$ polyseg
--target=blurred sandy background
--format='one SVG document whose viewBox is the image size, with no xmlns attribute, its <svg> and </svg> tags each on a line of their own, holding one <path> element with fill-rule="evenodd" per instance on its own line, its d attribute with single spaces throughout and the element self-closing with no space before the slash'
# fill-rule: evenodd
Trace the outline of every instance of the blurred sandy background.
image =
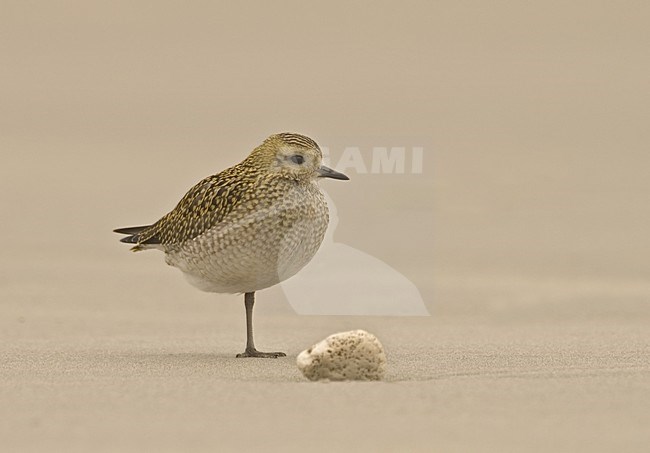
<svg viewBox="0 0 650 453">
<path fill-rule="evenodd" d="M 370 450 L 643 451 L 648 443 L 650 272 L 649 168 L 650 64 L 648 53 L 650 9 L 644 2 L 327 2 L 1 2 L 0 22 L 0 235 L 4 239 L 0 256 L 0 436 L 7 451 L 146 451 L 290 450 L 307 441 L 313 450 L 364 448 Z M 339 211 L 336 240 L 383 259 L 418 285 L 432 318 L 303 317 L 295 315 L 278 288 L 260 292 L 256 309 L 257 343 L 267 349 L 287 349 L 287 360 L 240 362 L 231 358 L 245 342 L 240 297 L 198 293 L 155 252 L 131 255 L 110 230 L 157 220 L 198 180 L 237 162 L 269 134 L 282 131 L 305 133 L 331 149 L 334 164 L 348 145 L 369 153 L 372 146 L 424 146 L 423 174 L 350 174 L 351 182 L 324 182 Z M 304 384 L 292 363 L 298 352 L 331 332 L 358 327 L 370 329 L 386 343 L 392 365 L 388 384 Z"/>
</svg>

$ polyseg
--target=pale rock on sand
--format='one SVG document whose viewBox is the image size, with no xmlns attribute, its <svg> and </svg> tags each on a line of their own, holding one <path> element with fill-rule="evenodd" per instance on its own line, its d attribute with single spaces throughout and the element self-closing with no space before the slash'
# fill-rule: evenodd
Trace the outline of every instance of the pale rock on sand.
<svg viewBox="0 0 650 453">
<path fill-rule="evenodd" d="M 331 335 L 325 339 L 299 354 L 297 358 L 297 365 L 305 377 L 311 380 L 382 380 L 385 370 L 386 358 L 383 348 L 377 337 L 363 330 L 355 330 Z"/>
</svg>

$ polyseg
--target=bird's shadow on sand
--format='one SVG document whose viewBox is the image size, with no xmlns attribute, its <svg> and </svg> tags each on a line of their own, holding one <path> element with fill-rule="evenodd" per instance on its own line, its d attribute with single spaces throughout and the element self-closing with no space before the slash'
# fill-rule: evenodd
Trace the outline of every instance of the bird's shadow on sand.
<svg viewBox="0 0 650 453">
<path fill-rule="evenodd" d="M 119 353 L 115 355 L 122 358 L 131 358 L 134 362 L 145 361 L 155 363 L 180 364 L 195 364 L 199 363 L 208 364 L 212 364 L 216 362 L 230 362 L 243 363 L 278 362 L 289 361 L 295 364 L 296 355 L 289 355 L 285 357 L 275 358 L 240 358 L 236 357 L 238 353 L 231 353 L 217 352 L 213 353 L 207 352 L 140 352 L 132 351 L 134 352 Z"/>
<path fill-rule="evenodd" d="M 169 376 L 188 375 L 213 379 L 245 381 L 257 381 L 261 380 L 276 381 L 300 381 L 304 379 L 296 366 L 296 355 L 278 358 L 237 358 L 235 353 L 211 352 L 196 352 L 132 351 L 113 355 L 113 360 L 108 360 L 114 368 L 131 370 L 138 374 L 148 374 L 162 376 Z"/>
</svg>

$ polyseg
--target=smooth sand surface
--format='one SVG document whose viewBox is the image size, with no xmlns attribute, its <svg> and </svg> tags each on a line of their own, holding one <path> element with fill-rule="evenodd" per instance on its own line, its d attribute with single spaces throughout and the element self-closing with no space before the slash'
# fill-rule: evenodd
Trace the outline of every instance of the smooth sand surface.
<svg viewBox="0 0 650 453">
<path fill-rule="evenodd" d="M 255 451 L 646 452 L 650 443 L 650 189 L 649 4 L 645 2 L 300 2 L 2 2 L 0 28 L 0 452 Z M 260 349 L 287 351 L 289 357 L 276 360 L 236 360 L 244 345 L 244 313 L 240 297 L 199 293 L 155 252 L 130 254 L 111 229 L 157 221 L 197 181 L 240 161 L 268 135 L 285 130 L 307 134 L 329 150 L 331 167 L 350 175 L 350 181 L 323 181 L 339 213 L 333 240 L 354 259 L 371 255 L 413 282 L 432 316 L 424 318 L 297 316 L 278 287 L 258 293 L 255 337 Z M 294 364 L 296 354 L 333 332 L 359 328 L 375 333 L 386 346 L 389 363 L 387 380 L 379 383 L 311 383 L 302 378 Z M 337 303 L 360 301 L 374 275 L 337 276 Z M 404 149 L 404 167 L 372 172 L 374 147 Z M 413 171 L 414 147 L 423 149 L 422 167 Z M 311 293 L 328 294 L 328 287 L 316 284 Z"/>
<path fill-rule="evenodd" d="M 421 318 L 307 317 L 294 315 L 275 291 L 260 292 L 257 309 L 257 340 L 259 349 L 287 351 L 288 357 L 280 359 L 235 359 L 244 342 L 243 306 L 237 297 L 226 297 L 218 304 L 196 299 L 191 288 L 187 288 L 188 300 L 172 302 L 161 288 L 157 297 L 164 302 L 156 309 L 136 300 L 123 299 L 97 310 L 52 299 L 49 304 L 33 304 L 31 308 L 10 305 L 2 310 L 0 438 L 5 451 L 300 451 L 307 448 L 311 451 L 645 451 L 650 441 L 648 403 L 650 392 L 650 332 L 647 316 L 600 317 L 569 314 L 562 319 L 519 318 L 503 313 L 473 318 L 460 315 Z M 385 382 L 315 383 L 305 380 L 294 364 L 298 352 L 331 332 L 362 327 L 380 336 L 387 351 L 389 366 Z"/>
</svg>

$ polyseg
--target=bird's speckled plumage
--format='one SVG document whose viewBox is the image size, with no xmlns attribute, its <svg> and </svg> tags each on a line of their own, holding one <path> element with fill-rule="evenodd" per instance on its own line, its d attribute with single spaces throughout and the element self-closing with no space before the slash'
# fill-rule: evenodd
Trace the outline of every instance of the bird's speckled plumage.
<svg viewBox="0 0 650 453">
<path fill-rule="evenodd" d="M 134 251 L 154 248 L 164 250 L 167 263 L 180 269 L 192 284 L 205 291 L 235 293 L 253 292 L 276 284 L 295 274 L 311 260 L 323 239 L 329 218 L 326 202 L 316 182 L 317 177 L 327 176 L 342 179 L 346 177 L 321 166 L 322 155 L 318 145 L 311 139 L 300 134 L 282 133 L 269 137 L 240 163 L 217 174 L 206 178 L 190 189 L 174 209 L 151 226 L 120 229 L 115 231 L 131 234 L 122 241 L 135 244 Z"/>
</svg>

